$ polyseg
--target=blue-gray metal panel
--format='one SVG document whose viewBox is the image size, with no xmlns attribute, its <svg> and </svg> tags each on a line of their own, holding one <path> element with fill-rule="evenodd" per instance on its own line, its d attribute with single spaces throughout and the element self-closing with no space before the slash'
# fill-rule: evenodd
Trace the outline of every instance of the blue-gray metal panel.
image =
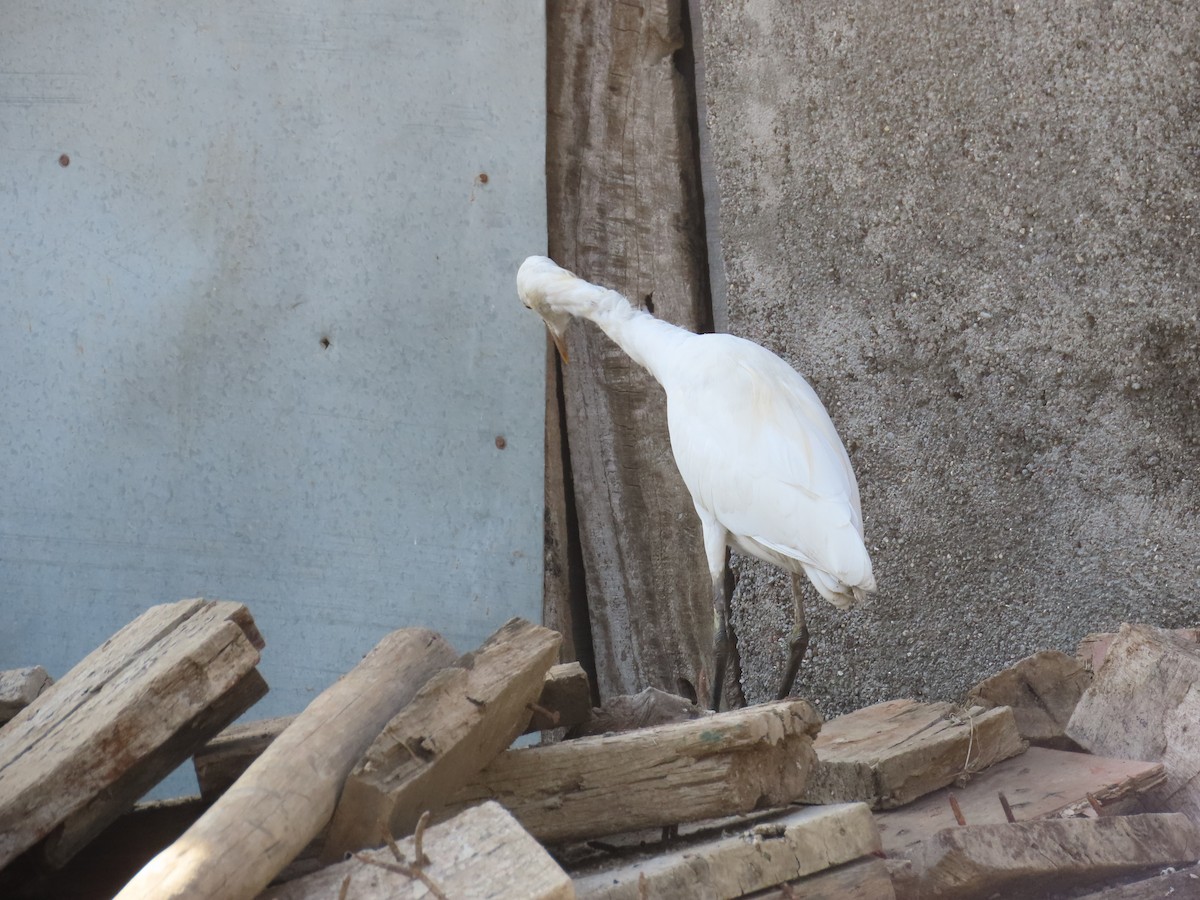
<svg viewBox="0 0 1200 900">
<path fill-rule="evenodd" d="M 255 716 L 298 711 L 392 628 L 434 626 L 465 651 L 511 615 L 541 616 L 543 332 L 516 300 L 513 278 L 520 259 L 545 248 L 543 3 L 310 0 L 192 5 L 131 1 L 10 4 L 0 33 L 0 311 L 4 400 L 0 407 L 0 589 L 3 593 L 0 668 L 39 663 L 58 676 L 149 604 L 200 595 L 247 602 L 268 642 L 261 668 L 272 688 Z"/>
</svg>

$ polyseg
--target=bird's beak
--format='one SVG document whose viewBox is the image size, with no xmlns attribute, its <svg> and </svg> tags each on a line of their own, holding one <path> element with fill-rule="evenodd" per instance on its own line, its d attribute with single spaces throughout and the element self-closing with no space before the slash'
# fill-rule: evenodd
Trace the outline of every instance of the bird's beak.
<svg viewBox="0 0 1200 900">
<path fill-rule="evenodd" d="M 548 329 L 563 363 L 566 364 L 570 361 L 566 343 L 565 336 L 559 334 L 552 329 Z"/>
</svg>

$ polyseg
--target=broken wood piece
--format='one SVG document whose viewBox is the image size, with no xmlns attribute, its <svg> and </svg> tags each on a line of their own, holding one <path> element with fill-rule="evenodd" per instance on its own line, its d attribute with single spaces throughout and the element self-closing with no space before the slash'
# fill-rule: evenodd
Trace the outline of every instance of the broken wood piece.
<svg viewBox="0 0 1200 900">
<path fill-rule="evenodd" d="M 255 897 L 329 821 L 347 774 L 387 721 L 409 701 L 433 674 L 456 658 L 452 647 L 433 631 L 412 628 L 395 631 L 387 636 L 354 668 L 314 700 L 199 820 L 168 848 L 148 863 L 118 896 L 124 900 L 212 897 L 234 900 Z"/>
<path fill-rule="evenodd" d="M 826 722 L 814 743 L 819 762 L 800 799 L 806 803 L 866 802 L 878 810 L 898 807 L 965 776 L 973 775 L 1004 759 L 1022 753 L 1027 746 L 1018 733 L 1011 710 L 1003 706 L 976 714 L 966 713 L 947 703 L 921 703 L 906 698 L 876 704 Z"/>
<path fill-rule="evenodd" d="M 539 841 L 552 842 L 598 837 L 632 830 L 742 813 L 758 808 L 784 805 L 799 798 L 816 760 L 811 741 L 820 726 L 820 717 L 806 700 L 774 702 L 706 716 L 700 719 L 611 735 L 593 736 L 551 745 L 509 750 L 499 756 L 454 798 L 454 809 L 492 798 L 503 804 Z"/>
<path fill-rule="evenodd" d="M 1091 633 L 1082 638 L 1076 650 L 1076 658 L 1096 672 L 1102 667 L 1112 642 L 1117 636 L 1119 632 Z M 1181 628 L 1170 631 L 1182 639 L 1192 643 L 1200 643 L 1200 628 Z"/>
<path fill-rule="evenodd" d="M 1069 886 L 1073 888 L 1153 867 L 1189 865 L 1200 859 L 1200 828 L 1183 814 L 1169 813 L 1082 819 L 1044 819 L 943 829 L 907 852 L 912 869 L 896 882 L 897 897 L 976 898 L 998 896 L 1042 897 Z"/>
<path fill-rule="evenodd" d="M 1186 868 L 1176 870 L 1166 869 L 1149 877 L 1075 897 L 1075 900 L 1161 900 L 1166 897 L 1172 900 L 1200 900 L 1200 866 L 1191 866 Z"/>
<path fill-rule="evenodd" d="M 896 900 L 888 865 L 882 858 L 865 857 L 785 884 L 754 895 L 754 900 Z"/>
<path fill-rule="evenodd" d="M 524 730 L 532 715 L 527 706 L 539 696 L 548 670 L 557 657 L 561 636 L 556 632 L 520 619 L 512 619 L 488 638 L 480 648 L 432 677 L 410 703 L 389 721 L 346 780 L 321 857 L 326 862 L 341 858 L 345 853 L 381 844 L 384 832 L 398 837 L 411 833 L 423 811 L 440 812 L 454 794 L 509 745 Z"/>
<path fill-rule="evenodd" d="M 485 803 L 424 831 L 422 851 L 429 861 L 421 868 L 424 875 L 448 898 L 485 896 L 494 900 L 567 900 L 574 896 L 570 879 L 547 852 L 497 803 Z M 396 898 L 425 898 L 433 895 L 425 884 L 388 866 L 397 862 L 389 847 L 357 854 L 348 860 L 264 892 L 260 900 L 326 900 L 336 897 L 347 876 L 351 880 L 347 895 L 354 900 L 392 900 Z M 417 857 L 412 837 L 395 842 L 408 868 Z M 364 856 L 377 864 L 363 862 Z"/>
<path fill-rule="evenodd" d="M 1065 727 L 1080 697 L 1092 680 L 1092 671 L 1079 660 L 1057 650 L 1046 650 L 1027 657 L 976 685 L 969 693 L 969 701 L 987 708 L 1006 706 L 1012 709 L 1019 735 L 1033 745 L 1066 750 L 1079 749 L 1065 734 Z"/>
<path fill-rule="evenodd" d="M 1200 683 L 1200 647 L 1172 632 L 1143 625 L 1124 625 L 1108 650 L 1106 661 L 1077 705 L 1065 732 L 1091 753 L 1160 762 L 1166 767 L 1167 780 L 1151 797 L 1165 809 L 1200 816 L 1200 728 L 1195 727 L 1200 718 L 1200 694 L 1194 687 Z"/>
<path fill-rule="evenodd" d="M 24 668 L 0 671 L 0 724 L 10 721 L 22 709 L 27 706 L 52 684 L 53 680 L 42 666 L 33 666 Z"/>
<path fill-rule="evenodd" d="M 266 692 L 266 685 L 255 670 L 263 643 L 245 606 L 236 603 L 195 599 L 152 607 L 106 641 L 0 729 L 0 868 L 47 836 L 52 838 L 38 850 L 48 864 L 58 867 L 108 824 L 134 805 L 141 795 Z"/>
<path fill-rule="evenodd" d="M 547 674 L 531 720 L 526 729 L 526 733 L 562 727 L 570 727 L 586 721 L 591 717 L 591 689 L 587 674 L 578 661 L 554 665 Z M 546 715 L 538 710 L 547 710 L 551 715 Z"/>
<path fill-rule="evenodd" d="M 595 871 L 578 874 L 574 879 L 576 895 L 581 900 L 640 900 L 645 897 L 703 897 L 709 900 L 733 898 L 836 866 L 880 850 L 879 838 L 868 806 L 857 803 L 800 809 L 760 823 L 730 836 L 722 836 L 699 843 L 688 842 L 649 857 L 607 864 Z"/>
<path fill-rule="evenodd" d="M 567 736 L 572 739 L 584 736 L 620 732 L 670 723 L 696 719 L 706 714 L 706 710 L 686 698 L 653 687 L 649 687 L 634 695 L 619 695 L 604 702 L 601 707 L 592 710 L 590 719 L 569 731 Z"/>
<path fill-rule="evenodd" d="M 1143 811 L 1138 798 L 1166 778 L 1161 764 L 1099 757 L 1086 754 L 1032 747 L 1024 754 L 996 764 L 954 792 L 966 821 L 971 825 L 1005 823 L 1008 817 L 996 794 L 1004 794 L 1017 821 L 1057 816 L 1081 816 L 1091 814 L 1087 794 L 1093 794 L 1108 813 L 1119 814 Z M 943 788 L 899 809 L 875 814 L 886 852 L 896 855 L 943 829 L 956 826 L 948 801 L 949 788 Z"/>
<path fill-rule="evenodd" d="M 216 736 L 195 754 L 194 765 L 201 796 L 210 803 L 223 793 L 293 720 L 292 715 L 232 725 Z M 560 726 L 570 726 L 586 721 L 591 713 L 589 680 L 578 662 L 554 665 L 547 674 L 537 705 L 558 714 Z M 526 733 L 551 727 L 545 717 L 534 711 Z"/>
</svg>

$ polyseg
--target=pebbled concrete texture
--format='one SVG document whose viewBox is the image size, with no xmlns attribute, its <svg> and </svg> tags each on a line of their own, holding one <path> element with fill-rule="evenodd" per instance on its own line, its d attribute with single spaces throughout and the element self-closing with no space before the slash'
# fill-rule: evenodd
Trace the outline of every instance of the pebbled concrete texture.
<svg viewBox="0 0 1200 900">
<path fill-rule="evenodd" d="M 1200 5 L 1184 2 L 998 3 L 967 5 L 946 1 L 796 5 L 785 0 L 703 0 L 705 99 L 725 271 L 729 330 L 765 344 L 803 371 L 825 401 L 855 463 L 880 591 L 868 606 L 843 614 L 809 594 L 813 652 L 795 689 L 833 713 L 893 696 L 957 700 L 974 682 L 1043 647 L 1072 651 L 1081 636 L 1131 619 L 1171 627 L 1200 623 L 1200 331 Z M 782 669 L 791 607 L 787 577 L 767 566 L 742 560 L 735 604 L 748 700 L 767 700 Z"/>
</svg>

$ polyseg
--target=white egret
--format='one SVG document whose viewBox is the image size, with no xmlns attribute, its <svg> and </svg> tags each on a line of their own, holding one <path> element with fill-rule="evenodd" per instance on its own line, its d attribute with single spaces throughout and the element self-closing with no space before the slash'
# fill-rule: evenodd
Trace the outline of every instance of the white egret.
<svg viewBox="0 0 1200 900">
<path fill-rule="evenodd" d="M 516 287 L 523 303 L 542 317 L 565 360 L 567 326 L 572 316 L 593 321 L 636 362 L 651 372 L 666 392 L 670 441 L 675 461 L 701 521 L 705 553 L 712 583 L 714 634 L 713 709 L 719 708 L 728 654 L 729 599 L 725 589 L 726 547 L 772 563 L 791 573 L 795 613 L 788 664 L 777 696 L 788 697 L 808 644 L 800 575 L 806 575 L 822 598 L 841 609 L 862 601 L 876 586 L 864 538 L 859 493 L 849 457 L 820 399 L 802 376 L 772 352 L 748 340 L 727 334 L 693 334 L 634 307 L 619 293 L 585 281 L 545 257 L 531 256 L 519 268 Z"/>
</svg>

